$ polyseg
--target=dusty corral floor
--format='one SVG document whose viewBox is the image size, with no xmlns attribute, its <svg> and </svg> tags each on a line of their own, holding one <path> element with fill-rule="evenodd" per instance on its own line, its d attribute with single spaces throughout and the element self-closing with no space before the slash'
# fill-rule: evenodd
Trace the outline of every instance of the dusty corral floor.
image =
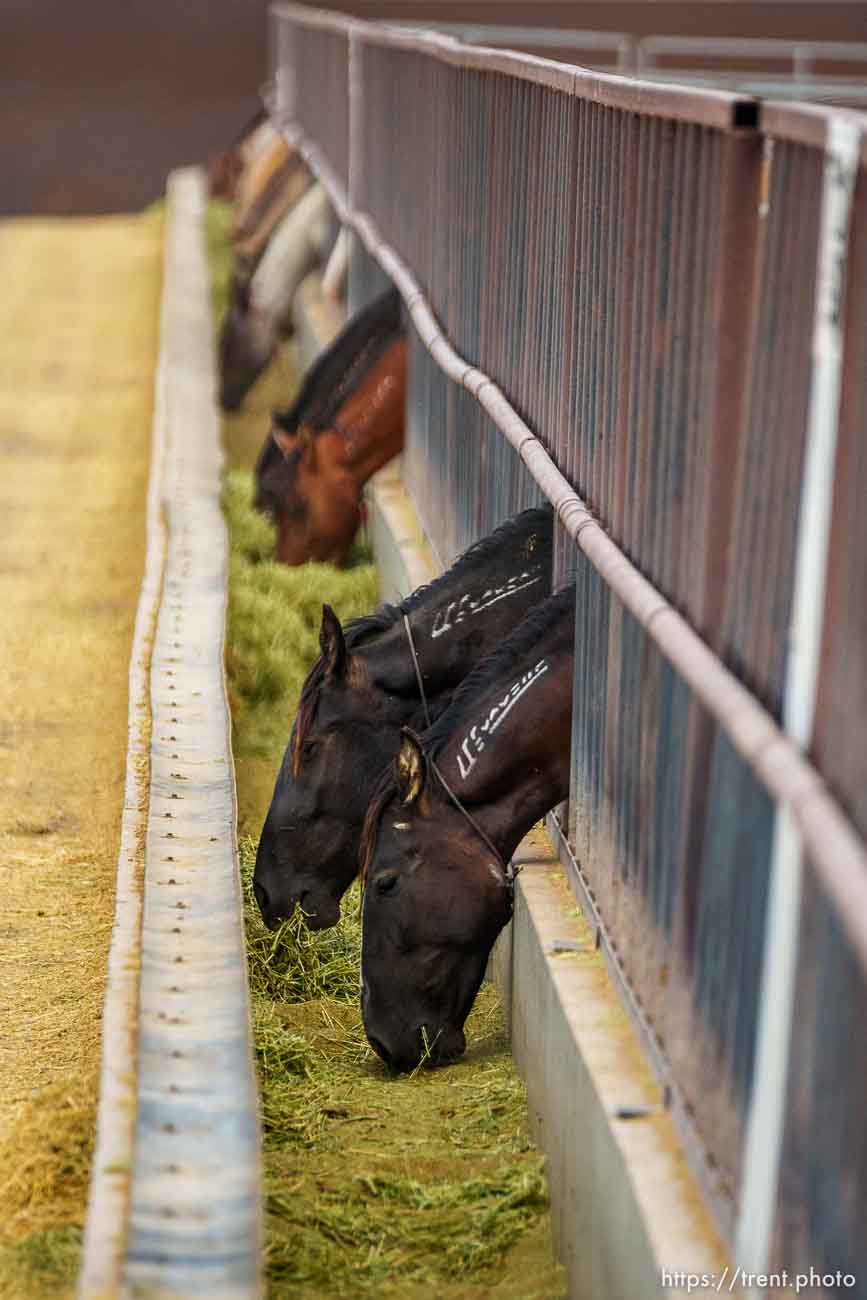
<svg viewBox="0 0 867 1300">
<path fill-rule="evenodd" d="M 161 277 L 162 217 L 156 210 L 137 217 L 62 221 L 30 220 L 0 224 L 0 512 L 0 872 L 3 905 L 0 920 L 0 1294 L 18 1299 L 71 1294 L 83 1221 L 95 1108 L 101 1014 L 125 770 L 128 661 L 143 561 L 144 516 Z"/>
<path fill-rule="evenodd" d="M 289 403 L 296 380 L 290 352 L 259 381 L 240 414 L 223 421 L 228 465 L 224 502 L 232 544 L 227 659 L 231 702 L 253 1015 L 263 1112 L 267 1269 L 270 1300 L 318 1300 L 322 1297 L 464 1300 L 557 1300 L 565 1294 L 563 1274 L 553 1260 L 546 1182 L 541 1158 L 529 1140 L 524 1089 L 513 1068 L 496 992 L 483 987 L 468 1027 L 468 1055 L 454 1067 L 391 1079 L 365 1042 L 358 1006 L 358 897 L 355 888 L 344 902 L 342 922 L 333 930 L 311 935 L 298 916 L 273 935 L 264 929 L 249 889 L 255 848 L 305 673 L 315 657 L 322 601 L 330 602 L 343 619 L 369 611 L 375 603 L 375 574 L 360 550 L 356 566 L 342 571 L 318 564 L 291 570 L 271 563 L 274 530 L 250 509 L 250 469 L 267 430 L 269 406 Z M 209 222 L 217 308 L 223 300 L 225 274 L 224 211 L 212 205 Z"/>
</svg>

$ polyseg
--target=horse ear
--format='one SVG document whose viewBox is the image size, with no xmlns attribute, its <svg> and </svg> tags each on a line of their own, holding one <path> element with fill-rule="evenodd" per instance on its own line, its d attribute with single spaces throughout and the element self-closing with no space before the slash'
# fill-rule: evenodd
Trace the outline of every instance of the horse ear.
<svg viewBox="0 0 867 1300">
<path fill-rule="evenodd" d="M 419 738 L 410 728 L 402 728 L 400 748 L 396 759 L 395 768 L 396 782 L 399 796 L 403 804 L 414 803 L 423 791 L 426 777 L 426 762 Z"/>
<path fill-rule="evenodd" d="M 280 450 L 284 458 L 287 458 L 293 449 L 293 437 L 275 426 L 272 430 L 272 436 L 274 441 Z"/>
<path fill-rule="evenodd" d="M 344 676 L 346 664 L 346 645 L 341 623 L 330 605 L 323 604 L 322 620 L 320 632 L 320 648 L 326 667 L 327 674 L 331 677 Z"/>
</svg>

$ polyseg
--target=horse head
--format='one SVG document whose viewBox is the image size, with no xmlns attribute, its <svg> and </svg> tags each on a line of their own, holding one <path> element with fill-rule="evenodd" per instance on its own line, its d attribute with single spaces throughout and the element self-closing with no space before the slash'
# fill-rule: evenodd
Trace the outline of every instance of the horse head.
<svg viewBox="0 0 867 1300">
<path fill-rule="evenodd" d="M 380 1058 L 394 1071 L 412 1070 L 424 1056 L 431 1064 L 445 1064 L 461 1055 L 465 1047 L 464 1025 L 482 981 L 493 942 L 512 915 L 512 891 L 500 858 L 454 807 L 438 783 L 421 741 L 406 729 L 393 770 L 372 806 L 361 849 L 368 856 L 363 907 L 362 970 L 362 1010 L 367 1037 Z"/>
<path fill-rule="evenodd" d="M 273 412 L 271 430 L 260 452 L 256 465 L 254 478 L 255 488 L 253 503 L 255 509 L 268 516 L 276 523 L 279 519 L 282 500 L 291 487 L 291 472 L 289 466 L 292 455 L 301 442 L 302 432 L 293 426 L 285 427 L 283 422 L 286 418 L 278 412 Z"/>
<path fill-rule="evenodd" d="M 574 588 L 569 587 L 533 610 L 495 653 L 478 665 L 462 683 L 448 708 L 421 739 L 405 729 L 393 769 L 387 772 L 366 816 L 361 848 L 363 880 L 362 1009 L 366 1034 L 375 1051 L 392 1070 L 412 1069 L 424 1058 L 436 1065 L 453 1059 L 465 1049 L 463 1027 L 483 977 L 492 946 L 511 915 L 512 895 L 509 860 L 524 833 L 568 793 L 571 734 L 571 697 L 575 607 Z"/>
<path fill-rule="evenodd" d="M 326 423 L 304 429 L 286 460 L 287 474 L 277 513 L 278 534 L 275 555 L 279 562 L 297 566 L 310 560 L 345 564 L 361 520 L 363 486 L 370 476 L 402 449 L 406 386 L 406 341 L 402 338 L 393 343 L 363 374 L 353 391 Z"/>
<path fill-rule="evenodd" d="M 307 430 L 300 436 L 292 451 L 286 458 L 287 477 L 277 509 L 277 534 L 275 560 L 293 567 L 310 561 L 343 565 L 347 562 L 352 544 L 361 522 L 361 492 L 347 459 L 344 436 L 333 429 L 315 432 Z"/>
<path fill-rule="evenodd" d="M 246 394 L 269 363 L 277 344 L 277 332 L 269 318 L 255 308 L 249 279 L 242 275 L 234 275 L 232 282 L 228 309 L 221 326 L 218 349 L 220 384 L 219 398 L 221 406 L 228 413 L 239 409 Z"/>
<path fill-rule="evenodd" d="M 388 652 L 379 654 L 376 668 L 370 667 L 370 634 L 378 631 L 382 622 L 374 618 L 358 621 L 346 635 L 331 606 L 324 605 L 320 634 L 321 655 L 304 685 L 292 734 L 281 766 L 259 844 L 254 875 L 254 892 L 266 923 L 273 927 L 300 906 L 311 929 L 327 928 L 338 921 L 341 897 L 357 874 L 358 845 L 368 801 L 370 774 L 383 770 L 396 740 L 405 708 L 396 715 L 393 700 L 377 686 L 375 675 L 389 672 L 385 662 Z"/>
</svg>

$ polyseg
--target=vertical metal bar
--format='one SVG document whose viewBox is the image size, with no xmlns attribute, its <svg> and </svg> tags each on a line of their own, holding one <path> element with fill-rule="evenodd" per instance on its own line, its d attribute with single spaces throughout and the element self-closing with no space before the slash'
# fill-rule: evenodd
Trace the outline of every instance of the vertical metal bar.
<svg viewBox="0 0 867 1300">
<path fill-rule="evenodd" d="M 348 48 L 347 63 L 347 101 L 349 143 L 347 189 L 350 206 L 354 208 L 361 206 L 361 196 L 359 192 L 359 178 L 363 173 L 363 151 L 364 145 L 363 124 L 362 89 L 363 83 L 361 37 L 355 32 L 350 32 L 347 37 Z M 357 301 L 357 278 L 350 275 L 347 281 L 348 310 L 351 315 L 363 305 Z M 353 245 L 357 242 L 348 226 L 343 228 L 343 234 L 349 245 L 349 261 L 353 256 Z"/>
<path fill-rule="evenodd" d="M 722 142 L 722 172 L 718 192 L 724 196 L 714 277 L 716 281 L 711 324 L 718 364 L 709 401 L 704 406 L 698 393 L 694 409 L 705 410 L 711 421 L 701 459 L 706 468 L 704 484 L 696 488 L 705 525 L 694 590 L 691 582 L 686 591 L 691 617 L 710 646 L 719 654 L 730 553 L 729 546 L 737 478 L 734 471 L 744 435 L 751 349 L 758 306 L 755 295 L 761 174 L 761 144 L 757 136 L 729 136 Z M 693 960 L 711 759 L 716 729 L 707 712 L 694 707 L 690 710 L 686 746 L 682 853 L 683 875 L 680 884 L 678 948 L 689 966 Z M 689 361 L 696 369 L 705 352 L 699 345 Z"/>
<path fill-rule="evenodd" d="M 856 125 L 836 117 L 829 120 L 819 240 L 810 402 L 798 532 L 792 626 L 783 707 L 784 730 L 803 748 L 809 747 L 813 725 L 825 602 L 824 597 L 839 415 L 843 345 L 841 311 L 853 192 L 861 137 Z M 748 1118 L 736 1252 L 738 1262 L 746 1271 L 764 1273 L 770 1260 L 788 1079 L 803 870 L 803 843 L 789 812 L 778 809 L 773 843 L 756 1058 Z"/>
</svg>

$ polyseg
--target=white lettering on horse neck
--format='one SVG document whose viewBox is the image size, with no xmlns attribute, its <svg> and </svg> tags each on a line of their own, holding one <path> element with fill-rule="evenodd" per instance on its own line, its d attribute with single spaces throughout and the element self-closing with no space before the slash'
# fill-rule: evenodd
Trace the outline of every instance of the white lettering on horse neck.
<svg viewBox="0 0 867 1300">
<path fill-rule="evenodd" d="M 541 659 L 533 668 L 526 671 L 508 690 L 501 700 L 494 704 L 483 721 L 472 726 L 466 734 L 458 751 L 457 760 L 461 779 L 465 781 L 485 747 L 487 742 L 521 697 L 549 668 L 547 660 Z"/>
<path fill-rule="evenodd" d="M 467 617 L 480 613 L 499 601 L 515 594 L 540 581 L 542 577 L 540 564 L 511 577 L 498 586 L 486 588 L 478 597 L 469 592 L 454 600 L 449 602 L 445 609 L 435 615 L 431 637 L 435 639 L 459 625 Z"/>
</svg>

